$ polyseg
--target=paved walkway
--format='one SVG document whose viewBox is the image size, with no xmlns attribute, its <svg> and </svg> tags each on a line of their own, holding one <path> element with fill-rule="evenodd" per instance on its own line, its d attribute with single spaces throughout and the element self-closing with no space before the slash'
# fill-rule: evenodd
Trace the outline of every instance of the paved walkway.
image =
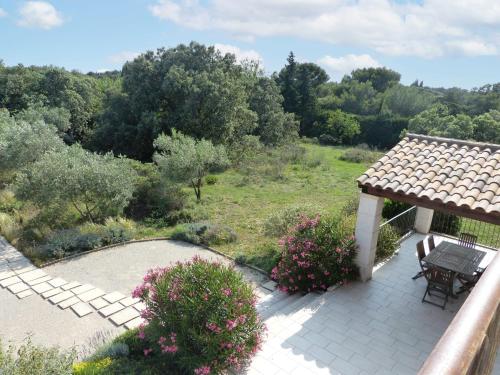
<svg viewBox="0 0 500 375">
<path fill-rule="evenodd" d="M 145 307 L 140 301 L 131 297 L 131 292 L 141 281 L 148 269 L 190 259 L 196 255 L 209 259 L 230 263 L 227 259 L 201 247 L 174 241 L 153 241 L 133 243 L 87 254 L 60 262 L 42 269 L 35 268 L 29 260 L 0 237 L 0 336 L 3 340 L 18 343 L 29 333 L 33 333 L 33 341 L 45 345 L 57 345 L 64 347 L 83 344 L 100 331 L 113 335 L 141 324 L 140 311 Z M 238 268 L 252 283 L 257 284 L 268 278 L 250 269 Z"/>
</svg>

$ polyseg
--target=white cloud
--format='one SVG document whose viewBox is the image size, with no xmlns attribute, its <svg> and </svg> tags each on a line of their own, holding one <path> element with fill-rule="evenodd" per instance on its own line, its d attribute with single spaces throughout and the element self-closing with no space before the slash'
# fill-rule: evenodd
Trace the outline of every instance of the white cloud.
<svg viewBox="0 0 500 375">
<path fill-rule="evenodd" d="M 110 63 L 117 64 L 121 65 L 128 61 L 134 60 L 134 59 L 140 55 L 140 53 L 136 52 L 127 51 L 123 51 L 110 56 L 109 56 L 108 60 Z"/>
<path fill-rule="evenodd" d="M 224 44 L 216 44 L 213 46 L 223 54 L 229 53 L 234 54 L 238 63 L 240 63 L 246 60 L 260 62 L 258 63 L 262 64 L 263 60 L 260 54 L 256 51 L 252 49 L 250 50 L 243 50 L 238 47 L 232 45 Z"/>
<path fill-rule="evenodd" d="M 340 78 L 356 69 L 362 68 L 373 67 L 379 67 L 382 65 L 369 55 L 365 54 L 359 55 L 350 54 L 340 57 L 333 57 L 328 55 L 318 60 L 318 64 L 322 65 L 326 69 L 336 78 Z"/>
<path fill-rule="evenodd" d="M 7 16 L 7 12 L 1 8 L 0 9 L 0 18 L 3 17 Z"/>
<path fill-rule="evenodd" d="M 368 48 L 387 55 L 404 55 L 431 58 L 451 54 L 477 55 L 496 54 L 500 49 L 500 42 L 497 36 L 500 23 L 500 2 L 488 0 L 426 0 L 415 2 L 392 0 L 250 0 L 243 1 L 224 0 L 157 0 L 148 8 L 155 17 L 190 28 L 200 30 L 221 30 L 229 33 L 232 37 L 243 40 L 253 40 L 260 37 L 283 36 L 299 37 L 336 44 Z"/>
<path fill-rule="evenodd" d="M 55 7 L 48 2 L 40 1 L 28 1 L 21 7 L 20 12 L 21 17 L 18 22 L 20 26 L 44 29 L 47 30 L 62 25 L 64 21 L 61 13 L 57 11 Z"/>
</svg>

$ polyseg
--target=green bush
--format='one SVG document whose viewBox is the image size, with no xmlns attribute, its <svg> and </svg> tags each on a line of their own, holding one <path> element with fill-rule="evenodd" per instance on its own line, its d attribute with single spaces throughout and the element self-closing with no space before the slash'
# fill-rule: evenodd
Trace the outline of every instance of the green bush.
<svg viewBox="0 0 500 375">
<path fill-rule="evenodd" d="M 46 348 L 34 345 L 29 337 L 17 349 L 11 345 L 5 351 L 0 343 L 0 374 L 11 375 L 48 375 L 46 374 L 68 375 L 72 375 L 72 364 L 76 357 L 76 350 L 66 351 L 61 351 L 57 348 Z"/>
<path fill-rule="evenodd" d="M 400 236 L 397 230 L 389 224 L 385 224 L 380 230 L 378 239 L 377 243 L 376 254 L 376 261 L 380 261 L 393 255 L 399 247 L 399 240 Z"/>
<path fill-rule="evenodd" d="M 178 226 L 170 237 L 174 240 L 178 240 L 188 242 L 195 244 L 202 244 L 207 246 L 224 244 L 227 243 L 235 242 L 237 238 L 236 234 L 230 227 L 218 224 L 204 223 L 191 223 Z"/>
<path fill-rule="evenodd" d="M 269 274 L 277 264 L 280 258 L 281 250 L 275 241 L 271 241 L 266 243 L 258 245 L 250 254 L 246 253 L 238 253 L 235 258 L 235 263 L 242 265 L 247 264 L 251 264 L 263 270 Z"/>
<path fill-rule="evenodd" d="M 382 217 L 386 219 L 390 219 L 405 211 L 411 207 L 411 205 L 406 203 L 385 199 L 383 208 L 382 213 Z"/>
<path fill-rule="evenodd" d="M 61 258 L 71 253 L 75 252 L 79 250 L 77 246 L 79 236 L 81 236 L 81 234 L 78 230 L 74 229 L 64 229 L 62 230 L 58 230 L 53 232 L 47 240 L 45 244 L 39 246 L 35 249 L 35 253 L 38 257 L 43 259 L 52 258 Z"/>
<path fill-rule="evenodd" d="M 111 342 L 100 347 L 87 359 L 90 361 L 98 361 L 107 358 L 112 358 L 127 357 L 129 354 L 129 348 L 127 344 L 118 342 Z"/>
<path fill-rule="evenodd" d="M 447 234 L 452 236 L 456 236 L 459 234 L 462 222 L 460 217 L 452 214 L 445 213 L 438 211 L 434 211 L 433 217 L 431 225 L 431 231 L 439 233 Z"/>
<path fill-rule="evenodd" d="M 379 159 L 379 153 L 367 149 L 361 148 L 352 148 L 345 151 L 339 158 L 340 160 L 349 162 L 358 163 L 373 163 Z"/>
<path fill-rule="evenodd" d="M 267 218 L 263 224 L 263 231 L 266 236 L 273 237 L 279 237 L 287 233 L 289 229 L 290 229 L 300 222 L 302 215 L 311 215 L 316 210 L 313 206 L 301 205 L 297 205 L 284 208 L 273 213 Z"/>
<path fill-rule="evenodd" d="M 147 358 L 156 359 L 166 363 L 174 363 L 179 371 L 171 373 L 193 373 L 203 375 L 225 373 L 230 367 L 238 370 L 249 362 L 252 357 L 260 348 L 264 327 L 257 313 L 255 306 L 256 300 L 251 286 L 244 281 L 242 274 L 221 263 L 212 263 L 195 256 L 191 262 L 179 263 L 172 267 L 152 270 L 144 277 L 144 282 L 134 290 L 133 296 L 142 299 L 146 306 L 142 313 L 147 325 L 139 329 L 138 337 L 143 341 L 143 353 Z"/>
<path fill-rule="evenodd" d="M 328 134 L 321 134 L 318 140 L 321 145 L 334 145 L 338 144 L 338 140 L 334 137 Z"/>
<path fill-rule="evenodd" d="M 208 185 L 213 185 L 217 183 L 218 179 L 218 177 L 214 175 L 209 175 L 205 177 L 205 183 Z"/>
<path fill-rule="evenodd" d="M 330 286 L 356 277 L 358 273 L 354 260 L 356 253 L 356 243 L 353 235 L 345 236 L 343 224 L 340 219 L 327 218 L 322 219 L 318 216 L 314 218 L 303 217 L 295 229 L 279 241 L 282 248 L 281 257 L 277 265 L 271 272 L 271 277 L 278 283 L 279 289 L 287 293 L 308 292 L 319 290 L 325 290 Z"/>
</svg>

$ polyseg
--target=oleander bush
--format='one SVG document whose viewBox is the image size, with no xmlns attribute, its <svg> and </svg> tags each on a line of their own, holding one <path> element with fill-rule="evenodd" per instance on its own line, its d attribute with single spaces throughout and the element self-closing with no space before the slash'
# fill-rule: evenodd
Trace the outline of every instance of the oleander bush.
<svg viewBox="0 0 500 375">
<path fill-rule="evenodd" d="M 338 218 L 321 218 L 319 215 L 313 218 L 304 216 L 291 232 L 280 240 L 281 256 L 277 266 L 272 269 L 271 277 L 278 283 L 279 289 L 290 294 L 298 292 L 310 292 L 316 290 L 326 290 L 329 286 L 345 282 L 356 277 L 358 272 L 354 260 L 356 253 L 356 244 L 351 228 Z"/>
<path fill-rule="evenodd" d="M 140 327 L 137 338 L 142 342 L 143 355 L 154 360 L 160 358 L 163 362 L 176 364 L 180 373 L 193 373 L 197 375 L 218 374 L 231 368 L 238 369 L 246 365 L 260 347 L 264 328 L 255 308 L 256 298 L 250 285 L 245 282 L 242 275 L 231 267 L 218 263 L 210 262 L 195 256 L 190 262 L 178 263 L 172 267 L 150 270 L 144 278 L 144 282 L 134 290 L 133 297 L 139 297 L 147 305 L 141 314 L 147 323 Z"/>
<path fill-rule="evenodd" d="M 302 205 L 297 205 L 284 208 L 273 213 L 263 222 L 263 231 L 266 236 L 273 237 L 280 237 L 287 233 L 289 229 L 294 227 L 300 222 L 303 215 L 313 214 L 316 208 L 312 206 Z"/>
</svg>

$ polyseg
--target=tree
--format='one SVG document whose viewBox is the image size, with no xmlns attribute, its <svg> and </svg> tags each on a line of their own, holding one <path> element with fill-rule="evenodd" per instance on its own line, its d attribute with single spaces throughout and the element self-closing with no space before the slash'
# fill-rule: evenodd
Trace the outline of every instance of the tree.
<svg viewBox="0 0 500 375">
<path fill-rule="evenodd" d="M 359 123 L 354 115 L 345 113 L 340 110 L 333 111 L 326 111 L 322 113 L 322 120 L 320 124 L 318 124 L 318 133 L 321 135 L 330 135 L 337 143 L 344 144 L 351 144 L 355 136 L 357 136 L 360 132 L 360 127 Z"/>
<path fill-rule="evenodd" d="M 500 111 L 495 110 L 491 110 L 491 111 L 475 117 L 473 121 L 475 129 L 474 130 L 474 138 L 479 141 L 491 143 L 500 144 Z"/>
<path fill-rule="evenodd" d="M 63 140 L 58 136 L 58 131 L 54 125 L 47 124 L 42 120 L 33 120 L 31 123 L 23 120 L 17 120 L 9 115 L 8 111 L 4 109 L 0 109 L 0 169 L 7 170 L 17 170 L 33 163 L 40 159 L 46 152 L 60 152 L 65 146 Z"/>
<path fill-rule="evenodd" d="M 380 68 L 372 68 L 366 68 L 354 70 L 351 74 L 352 79 L 362 83 L 366 82 L 370 82 L 375 90 L 379 92 L 383 92 L 393 85 L 399 83 L 401 76 L 398 72 L 388 69 L 384 67 Z"/>
<path fill-rule="evenodd" d="M 15 118 L 29 123 L 34 123 L 38 121 L 42 121 L 47 124 L 55 126 L 60 133 L 68 131 L 71 126 L 70 120 L 71 116 L 70 111 L 62 107 L 45 107 L 40 103 L 31 105 L 27 108 L 19 112 L 15 115 Z"/>
<path fill-rule="evenodd" d="M 298 122 L 294 119 L 294 115 L 290 113 L 285 113 L 282 106 L 283 98 L 277 85 L 273 80 L 266 77 L 258 77 L 250 89 L 249 100 L 250 109 L 257 114 L 258 124 L 254 132 L 265 145 L 277 145 L 286 143 L 298 136 Z"/>
<path fill-rule="evenodd" d="M 18 174 L 15 184 L 16 194 L 22 199 L 29 200 L 42 207 L 46 207 L 54 205 L 64 206 L 70 204 L 84 219 L 92 222 L 101 221 L 107 217 L 121 214 L 134 193 L 136 173 L 124 159 L 116 158 L 111 154 L 99 155 L 85 150 L 78 145 L 64 147 L 62 151 L 45 153 L 39 160 L 26 167 Z"/>
<path fill-rule="evenodd" d="M 392 114 L 408 117 L 414 116 L 430 107 L 437 100 L 437 96 L 431 92 L 418 86 L 406 86 L 397 84 L 386 90 L 383 97 L 382 112 Z"/>
<path fill-rule="evenodd" d="M 154 156 L 154 160 L 158 165 L 162 174 L 168 179 L 174 182 L 189 183 L 194 190 L 198 202 L 201 200 L 201 189 L 203 178 L 212 170 L 221 170 L 226 168 L 229 164 L 229 160 L 227 156 L 226 150 L 223 145 L 214 146 L 212 142 L 204 139 L 196 140 L 173 129 L 172 136 L 162 134 L 153 142 L 158 151 Z"/>
</svg>

